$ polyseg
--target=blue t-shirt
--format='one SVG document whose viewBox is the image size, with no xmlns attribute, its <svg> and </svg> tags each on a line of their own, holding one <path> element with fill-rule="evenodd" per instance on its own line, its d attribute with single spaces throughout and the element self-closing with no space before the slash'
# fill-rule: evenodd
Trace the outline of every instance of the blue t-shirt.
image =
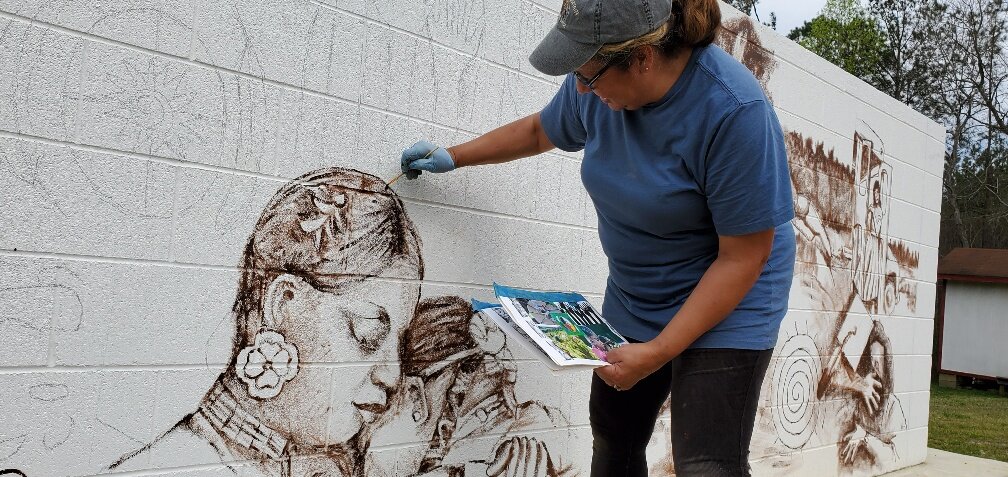
<svg viewBox="0 0 1008 477">
<path fill-rule="evenodd" d="M 718 254 L 718 235 L 741 235 L 776 228 L 773 250 L 756 284 L 732 313 L 690 346 L 694 348 L 770 349 L 775 345 L 781 320 L 786 312 L 795 256 L 795 237 L 790 221 L 794 215 L 785 144 L 779 120 L 755 77 L 741 64 L 716 45 L 695 49 L 679 79 L 661 100 L 633 111 L 613 111 L 594 94 L 578 94 L 572 74 L 541 113 L 542 128 L 555 146 L 566 151 L 585 150 L 580 175 L 597 211 L 600 242 L 609 262 L 609 275 L 602 314 L 625 336 L 644 341 L 655 338 L 672 319 Z"/>
</svg>

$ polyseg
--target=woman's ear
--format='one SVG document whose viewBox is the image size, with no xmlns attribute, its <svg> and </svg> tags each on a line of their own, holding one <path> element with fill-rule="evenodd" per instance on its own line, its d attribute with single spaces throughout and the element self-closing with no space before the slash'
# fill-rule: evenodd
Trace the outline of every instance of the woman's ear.
<svg viewBox="0 0 1008 477">
<path fill-rule="evenodd" d="M 307 284 L 303 279 L 290 274 L 282 274 L 276 278 L 268 285 L 263 304 L 263 309 L 264 313 L 263 322 L 264 327 L 274 329 L 280 326 L 285 318 L 289 315 L 288 308 L 291 301 L 303 293 Z"/>
<path fill-rule="evenodd" d="M 637 73 L 641 74 L 653 68 L 655 59 L 655 51 L 653 47 L 646 47 L 638 48 L 632 53 L 633 57 L 633 63 L 638 69 Z"/>
<path fill-rule="evenodd" d="M 427 422 L 430 413 L 423 379 L 417 376 L 406 376 L 404 382 L 404 386 L 406 391 L 406 395 L 409 401 L 413 403 L 413 408 L 411 412 L 411 416 L 414 422 L 419 423 Z"/>
</svg>

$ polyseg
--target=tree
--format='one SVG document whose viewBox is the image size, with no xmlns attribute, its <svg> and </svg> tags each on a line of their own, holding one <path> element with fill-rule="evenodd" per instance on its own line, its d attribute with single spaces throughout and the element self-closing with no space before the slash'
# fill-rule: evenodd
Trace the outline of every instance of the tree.
<svg viewBox="0 0 1008 477">
<path fill-rule="evenodd" d="M 728 4 L 748 15 L 752 14 L 755 7 L 759 0 L 725 0 L 727 4 Z"/>
<path fill-rule="evenodd" d="M 828 0 L 821 14 L 787 35 L 812 51 L 946 126 L 947 130 L 939 253 L 943 254 L 956 247 L 1008 248 L 1008 83 L 1008 0 L 865 0 L 867 7 L 861 7 L 861 0 Z"/>
<path fill-rule="evenodd" d="M 1004 97 L 1008 83 L 1008 53 L 1005 46 L 1008 33 L 1008 6 L 1004 0 L 955 0 L 950 2 L 946 18 L 948 41 L 938 52 L 949 79 L 944 88 L 942 103 L 946 107 L 941 118 L 950 129 L 946 155 L 940 252 L 944 253 L 955 246 L 995 248 L 1008 248 L 1008 187 L 1002 186 L 1008 178 L 1008 107 Z"/>
<path fill-rule="evenodd" d="M 879 68 L 885 46 L 885 39 L 878 26 L 866 10 L 861 7 L 856 0 L 827 0 L 823 10 L 820 14 L 788 34 L 788 37 L 811 51 L 851 73 L 873 84 L 879 74 Z"/>
<path fill-rule="evenodd" d="M 763 21 L 759 18 L 759 14 L 756 9 L 756 7 L 760 0 L 725 0 L 726 3 L 734 7 L 747 15 L 754 16 L 765 25 L 773 29 L 776 29 L 777 18 L 774 12 L 769 12 L 769 21 Z"/>
<path fill-rule="evenodd" d="M 952 64 L 941 61 L 941 50 L 948 46 L 947 28 L 944 22 L 948 9 L 945 4 L 936 0 L 871 0 L 868 11 L 878 24 L 885 41 L 880 60 L 878 75 L 873 78 L 875 87 L 931 117 L 941 113 L 937 110 L 942 83 L 949 73 L 945 67 Z"/>
</svg>

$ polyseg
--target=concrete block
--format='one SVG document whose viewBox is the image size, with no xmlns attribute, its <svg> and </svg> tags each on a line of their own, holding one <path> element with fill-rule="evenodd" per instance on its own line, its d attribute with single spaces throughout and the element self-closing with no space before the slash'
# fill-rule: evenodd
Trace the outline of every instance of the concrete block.
<svg viewBox="0 0 1008 477">
<path fill-rule="evenodd" d="M 196 56 L 198 60 L 228 69 L 351 100 L 359 97 L 365 57 L 366 42 L 360 41 L 364 37 L 365 21 L 314 3 L 283 0 L 263 0 L 255 2 L 229 2 L 204 6 L 201 12 L 196 33 Z"/>
<path fill-rule="evenodd" d="M 937 269 L 939 257 L 937 245 L 924 244 L 918 248 L 920 252 L 919 259 L 919 264 L 914 277 L 925 284 L 934 285 L 937 280 Z M 925 308 L 925 312 L 931 314 L 928 310 L 934 302 L 933 301 L 922 301 L 921 303 Z M 925 221 L 931 220 L 936 217 L 932 217 L 925 218 Z M 934 294 L 932 291 L 931 295 L 932 299 Z"/>
<path fill-rule="evenodd" d="M 5 33 L 0 37 L 0 71 L 6 72 L 0 78 L 0 101 L 7 106 L 0 110 L 0 130 L 59 140 L 72 140 L 75 134 L 74 123 L 77 112 L 82 69 L 86 68 L 90 43 L 78 38 L 20 20 L 5 19 L 0 22 Z"/>
<path fill-rule="evenodd" d="M 443 122 L 434 113 L 439 104 L 445 102 L 445 97 L 437 96 L 442 88 L 452 88 L 451 83 L 458 81 L 463 73 L 461 65 L 449 63 L 445 65 L 435 64 L 435 57 L 442 62 L 458 54 L 452 52 L 437 51 L 443 49 L 425 41 L 378 24 L 369 24 L 365 36 L 367 47 L 366 57 L 368 64 L 363 73 L 363 88 L 360 99 L 364 103 L 377 108 L 430 121 Z M 474 81 L 473 68 L 482 68 L 479 62 L 469 60 L 466 71 L 468 81 Z M 453 99 L 447 104 L 441 104 L 441 108 L 464 104 L 466 97 L 448 96 Z M 419 71 L 430 72 L 426 74 L 414 74 Z"/>
<path fill-rule="evenodd" d="M 196 157 L 193 161 L 240 170 L 268 174 L 276 169 L 274 154 L 278 132 L 279 114 L 286 92 L 261 80 L 247 78 L 236 75 L 217 74 L 224 84 L 218 100 L 223 121 L 219 124 L 222 150 L 218 162 L 209 162 Z"/>
<path fill-rule="evenodd" d="M 916 392 L 901 396 L 901 400 L 906 401 L 907 421 L 907 429 L 913 429 L 926 428 L 929 423 L 929 417 L 930 391 L 924 392 Z"/>
<path fill-rule="evenodd" d="M 913 322 L 913 339 L 914 343 L 913 354 L 922 355 L 929 355 L 933 352 L 935 320 L 931 319 L 916 319 L 911 322 Z"/>
<path fill-rule="evenodd" d="M 943 134 L 938 138 L 934 138 L 926 143 L 924 147 L 925 151 L 924 163 L 922 168 L 928 173 L 937 177 L 943 177 L 945 166 L 945 154 L 946 150 L 945 135 Z"/>
<path fill-rule="evenodd" d="M 292 73 L 308 65 L 303 64 L 306 38 L 310 23 L 309 9 L 305 3 L 283 0 L 259 0 L 252 2 L 242 2 L 230 1 L 201 5 L 197 16 L 194 34 L 195 58 L 199 61 L 255 76 L 283 81 Z M 284 81 L 293 84 L 304 82 Z"/>
<path fill-rule="evenodd" d="M 61 0 L 50 2 L 37 0 L 13 1 L 0 1 L 0 10 L 41 22 L 48 23 L 84 33 L 180 57 L 188 57 L 191 45 L 193 18 L 193 3 L 189 0 L 130 0 L 126 2 L 75 1 Z"/>
<path fill-rule="evenodd" d="M 934 190 L 927 189 L 923 186 L 929 183 L 925 181 L 925 172 L 919 167 L 923 161 L 916 160 L 916 165 L 899 159 L 887 157 L 887 162 L 892 172 L 891 193 L 893 197 L 897 197 L 909 203 L 926 209 L 926 196 L 941 195 L 940 189 Z"/>
<path fill-rule="evenodd" d="M 916 367 L 919 366 L 919 361 L 917 356 L 909 355 L 898 355 L 893 357 L 893 370 L 895 377 L 893 380 L 895 393 L 902 394 L 922 390 L 919 382 L 915 379 L 917 375 Z"/>
<path fill-rule="evenodd" d="M 870 105 L 878 111 L 894 119 L 898 116 L 898 120 L 907 126 L 921 132 L 935 131 L 933 121 L 902 103 L 876 89 L 860 79 L 845 73 L 830 63 L 830 68 L 835 70 L 843 79 L 839 82 L 843 89 L 853 96 L 860 99 L 864 103 Z"/>
<path fill-rule="evenodd" d="M 463 142 L 474 137 L 442 126 L 432 126 L 420 121 L 395 115 L 390 113 L 364 111 L 361 115 L 360 128 L 357 132 L 356 143 L 362 152 L 358 160 L 361 169 L 370 170 L 389 181 L 401 172 L 401 156 L 403 151 L 419 141 L 424 140 L 444 147 Z M 457 194 L 457 190 L 446 191 L 442 189 L 461 187 L 464 182 L 455 174 L 436 174 L 426 173 L 423 178 L 416 181 L 403 180 L 395 183 L 395 190 L 402 196 L 438 202 L 450 202 L 453 193 Z M 455 172 L 466 174 L 464 170 Z"/>
<path fill-rule="evenodd" d="M 243 249 L 265 204 L 287 180 L 330 165 L 367 172 L 388 181 L 399 174 L 400 151 L 422 138 L 447 147 L 539 110 L 552 98 L 563 78 L 542 75 L 526 59 L 557 18 L 558 5 L 544 0 L 510 2 L 278 0 L 197 4 L 189 0 L 129 0 L 123 4 L 0 0 L 6 18 L 0 28 L 0 100 L 7 106 L 0 113 L 0 195 L 11 205 L 0 232 L 0 333 L 5 333 L 10 357 L 0 368 L 0 397 L 10 408 L 0 439 L 0 456 L 32 475 L 90 475 L 162 434 L 194 411 L 219 375 L 235 368 L 236 319 L 252 331 L 263 325 L 256 316 L 234 316 Z M 939 126 L 758 24 L 754 35 L 738 40 L 760 49 L 776 62 L 763 78 L 790 140 L 792 173 L 798 180 L 800 219 L 793 224 L 801 243 L 789 312 L 781 327 L 773 362 L 764 380 L 752 456 L 757 474 L 834 476 L 845 472 L 837 446 L 859 399 L 837 389 L 815 392 L 839 329 L 881 320 L 889 341 L 896 401 L 904 421 L 884 424 L 897 434 L 898 457 L 884 460 L 881 471 L 915 463 L 925 450 L 944 131 Z M 552 152 L 522 161 L 397 182 L 395 187 L 422 239 L 426 276 L 418 283 L 403 277 L 366 280 L 337 290 L 309 288 L 308 306 L 281 319 L 285 339 L 299 347 L 302 368 L 276 399 L 259 401 L 236 389 L 256 417 L 307 442 L 339 444 L 362 430 L 374 415 L 351 404 L 367 401 L 385 409 L 372 444 L 373 473 L 414 474 L 431 436 L 413 420 L 414 401 L 402 386 L 398 337 L 413 318 L 412 301 L 393 297 L 418 286 L 423 297 L 452 296 L 492 300 L 492 281 L 530 288 L 580 291 L 600 307 L 608 276 L 594 209 L 580 182 L 581 153 Z M 893 176 L 886 238 L 903 242 L 918 262 L 873 273 L 897 272 L 901 294 L 895 308 L 879 313 L 852 294 L 849 227 L 864 220 L 845 170 L 854 169 L 854 134 L 869 139 Z M 519 435 L 549 442 L 550 457 L 583 473 L 592 459 L 588 404 L 590 370 L 552 372 L 532 357 L 504 350 L 483 365 L 508 371 L 499 391 L 517 403 L 555 408 L 557 419 L 525 422 Z M 223 462 L 201 437 L 159 447 L 131 461 L 143 475 L 243 475 L 254 473 L 249 462 Z M 450 457 L 476 471 L 510 435 L 501 430 L 468 436 Z M 352 330 L 350 307 L 364 315 L 386 306 L 389 328 L 370 351 Z M 655 462 L 667 456 L 671 422 L 662 416 L 648 452 Z M 308 470 L 319 455 L 297 454 L 295 464 Z M 832 166 L 816 169 L 817 145 Z M 474 321 L 472 336 L 493 331 Z M 742 14 L 724 6 L 729 25 Z M 856 362 L 864 349 L 845 350 Z"/>
<path fill-rule="evenodd" d="M 935 319 L 935 309 L 937 288 L 935 283 L 922 282 L 918 283 L 917 308 L 917 317 L 930 320 Z"/>
<path fill-rule="evenodd" d="M 924 219 L 923 209 L 905 202 L 897 198 L 890 201 L 889 218 L 889 234 L 890 238 L 897 238 L 915 242 L 920 237 Z"/>
<path fill-rule="evenodd" d="M 319 3 L 340 12 L 367 17 L 376 23 L 387 25 L 406 32 L 410 35 L 428 38 L 434 43 L 466 55 L 484 59 L 490 62 L 517 68 L 528 62 L 521 56 L 521 52 L 529 53 L 532 49 L 523 49 L 523 27 L 529 13 L 525 2 L 514 2 L 503 4 L 495 4 L 485 1 L 459 3 L 450 1 L 423 2 L 418 0 L 396 0 L 379 9 L 371 3 L 354 0 L 337 2 L 326 0 Z"/>
<path fill-rule="evenodd" d="M 167 365 L 208 365 L 222 363 L 230 358 L 234 326 L 230 311 L 237 280 L 237 273 L 159 266 L 137 266 L 75 261 L 55 262 L 53 267 L 66 277 L 63 284 L 71 293 L 80 311 L 76 312 L 75 327 L 63 327 L 54 331 L 52 359 L 55 364 L 68 366 Z"/>
<path fill-rule="evenodd" d="M 958 388 L 957 375 L 953 374 L 943 373 L 939 373 L 938 378 L 938 386 L 946 388 Z"/>
<path fill-rule="evenodd" d="M 920 392 L 929 391 L 930 387 L 931 375 L 932 357 L 929 353 L 925 355 L 915 355 L 913 358 L 914 363 L 912 370 L 911 378 L 914 386 L 911 390 Z"/>
<path fill-rule="evenodd" d="M 891 348 L 889 353 L 897 355 L 908 355 L 915 354 L 915 341 L 916 325 L 919 320 L 903 317 L 897 317 L 883 317 L 880 322 L 889 338 Z"/>
<path fill-rule="evenodd" d="M 0 333 L 7 337 L 9 358 L 4 361 L 3 366 L 45 366 L 48 362 L 50 336 L 54 327 L 65 329 L 74 329 L 80 326 L 81 312 L 75 291 L 64 283 L 65 279 L 74 277 L 55 267 L 53 261 L 7 256 L 0 256 Z"/>
<path fill-rule="evenodd" d="M 89 53 L 89 64 L 81 89 L 81 109 L 78 121 L 78 139 L 84 143 L 113 149 L 188 161 L 217 164 L 222 153 L 221 128 L 224 122 L 220 95 L 224 88 L 224 78 L 211 71 L 163 58 L 110 45 L 95 43 Z"/>
<path fill-rule="evenodd" d="M 99 44 L 94 47 L 91 66 L 83 88 L 80 119 L 80 140 L 85 143 L 120 150 L 184 161 L 268 173 L 275 169 L 271 162 L 276 114 L 279 109 L 280 90 L 266 83 L 162 58 Z"/>
<path fill-rule="evenodd" d="M 388 174 L 399 169 L 399 155 L 377 147 L 380 134 L 406 135 L 408 130 L 403 125 L 411 122 L 400 117 L 389 116 L 343 102 L 304 93 L 286 94 L 278 129 L 278 139 L 276 145 L 276 176 L 292 178 L 309 171 L 324 167 L 340 166 L 375 173 Z M 400 151 L 408 146 L 396 141 Z M 379 167 L 386 166 L 387 172 Z"/>
<path fill-rule="evenodd" d="M 575 420 L 587 414 L 592 371 L 586 368 L 553 371 L 536 360 L 515 362 L 518 379 L 515 383 L 514 390 L 517 401 L 536 411 L 532 414 L 538 417 L 524 429 L 530 430 L 550 430 L 564 428 L 570 426 L 587 424 L 587 420 Z M 564 385 L 562 393 L 558 393 L 558 384 Z M 573 387 L 566 387 L 569 383 Z"/>
<path fill-rule="evenodd" d="M 536 16 L 527 14 L 527 2 L 514 2 L 503 4 L 493 4 L 492 21 L 485 21 L 481 49 L 478 53 L 485 61 L 515 69 L 531 69 L 528 64 L 527 56 L 532 50 L 525 47 L 526 42 L 534 38 L 538 40 L 543 37 L 536 33 L 528 32 L 531 28 L 528 24 L 535 21 Z"/>
<path fill-rule="evenodd" d="M 235 267 L 240 265 L 245 247 L 263 210 L 271 198 L 283 185 L 283 181 L 185 168 L 178 171 L 178 186 L 176 192 L 178 199 L 178 217 L 173 239 L 174 247 L 174 260 L 184 263 Z"/>
<path fill-rule="evenodd" d="M 924 210 L 922 224 L 919 241 L 924 245 L 937 249 L 939 242 L 939 234 L 941 223 L 941 216 L 940 211 Z M 939 193 L 933 192 L 929 191 L 929 193 Z"/>
<path fill-rule="evenodd" d="M 820 93 L 823 89 L 829 87 L 822 80 L 790 63 L 778 61 L 769 85 L 769 91 L 775 107 L 797 117 L 818 125 L 825 125 L 832 122 L 826 118 L 833 119 L 844 113 L 845 109 L 833 110 L 834 105 L 844 104 L 844 101 L 830 102 L 829 107 L 825 100 L 827 96 Z M 834 131 L 841 134 L 847 134 L 846 130 Z"/>
<path fill-rule="evenodd" d="M 281 78 L 288 78 L 284 82 L 297 86 L 352 100 L 359 97 L 362 89 L 362 72 L 367 65 L 366 44 L 360 40 L 365 36 L 367 22 L 308 2 L 305 7 L 307 11 L 308 27 L 304 33 L 305 51 L 301 59 L 302 65 Z M 282 49 L 284 45 L 277 45 Z"/>
<path fill-rule="evenodd" d="M 152 408 L 150 417 L 152 433 L 145 440 L 150 441 L 160 435 L 197 410 L 202 403 L 204 398 L 220 375 L 225 371 L 226 365 L 222 364 L 213 363 L 200 366 L 159 370 L 147 379 L 145 387 L 152 386 L 155 390 L 151 404 Z"/>
<path fill-rule="evenodd" d="M 0 176 L 0 188 L 7 202 L 21 205 L 10 210 L 4 232 L 0 237 L 0 248 L 45 251 L 131 258 L 163 259 L 168 257 L 169 240 L 164 231 L 171 225 L 174 176 L 172 168 L 163 164 L 128 157 L 104 154 L 16 139 L 0 138 L 0 156 L 5 157 L 0 167 L 8 172 Z"/>
<path fill-rule="evenodd" d="M 933 175 L 927 172 L 926 171 L 923 180 L 923 188 L 931 193 L 925 194 L 924 201 L 924 208 L 931 211 L 940 213 L 943 205 L 942 197 L 943 193 L 943 188 L 942 177 Z M 941 193 L 935 193 L 935 191 L 941 191 Z"/>
<path fill-rule="evenodd" d="M 17 468 L 29 475 L 46 475 L 59 476 L 82 475 L 90 473 L 98 464 L 89 451 L 95 434 L 94 410 L 98 402 L 98 373 L 92 372 L 25 372 L 0 374 L 0 399 L 16 412 L 5 412 L 4 423 L 3 456 Z"/>
<path fill-rule="evenodd" d="M 916 428 L 906 431 L 907 444 L 906 448 L 907 452 L 905 460 L 902 463 L 906 466 L 910 466 L 923 463 L 927 456 L 928 428 Z"/>
<path fill-rule="evenodd" d="M 242 477 L 255 475 L 256 472 L 260 472 L 256 466 L 249 464 L 232 463 L 226 466 L 222 465 L 216 465 L 204 466 L 197 469 L 185 470 L 172 470 L 147 474 L 156 477 L 232 477 L 236 475 Z"/>
<path fill-rule="evenodd" d="M 793 309 L 817 311 L 828 313 L 838 313 L 849 309 L 846 304 L 849 296 L 853 289 L 853 277 L 850 271 L 843 267 L 830 268 L 824 265 L 809 265 L 799 262 L 796 266 L 796 274 L 789 294 L 789 307 Z"/>
<path fill-rule="evenodd" d="M 892 109 L 879 108 L 879 103 L 863 103 L 858 110 L 858 118 L 862 124 L 861 134 L 872 140 L 875 151 L 881 155 L 905 162 L 916 167 L 921 167 L 924 159 L 924 146 L 923 135 L 918 129 L 904 121 L 906 116 L 896 117 L 892 115 L 896 109 L 904 106 L 888 98 Z"/>
<path fill-rule="evenodd" d="M 152 370 L 108 370 L 94 373 L 97 397 L 93 411 L 95 446 L 87 450 L 92 453 L 93 470 L 104 469 L 117 462 L 126 455 L 149 443 L 169 429 L 156 424 L 156 412 L 158 373 Z M 149 455 L 141 455 L 134 458 L 145 466 L 150 463 Z"/>
</svg>

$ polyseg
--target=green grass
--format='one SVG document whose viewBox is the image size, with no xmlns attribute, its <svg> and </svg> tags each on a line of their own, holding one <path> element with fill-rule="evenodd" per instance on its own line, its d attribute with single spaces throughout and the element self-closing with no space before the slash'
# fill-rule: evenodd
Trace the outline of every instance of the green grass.
<svg viewBox="0 0 1008 477">
<path fill-rule="evenodd" d="M 984 391 L 969 389 L 958 389 L 942 388 L 932 384 L 930 408 L 928 446 L 934 448 L 962 454 L 1008 462 L 1008 396 L 999 396 L 996 391 Z"/>
</svg>

